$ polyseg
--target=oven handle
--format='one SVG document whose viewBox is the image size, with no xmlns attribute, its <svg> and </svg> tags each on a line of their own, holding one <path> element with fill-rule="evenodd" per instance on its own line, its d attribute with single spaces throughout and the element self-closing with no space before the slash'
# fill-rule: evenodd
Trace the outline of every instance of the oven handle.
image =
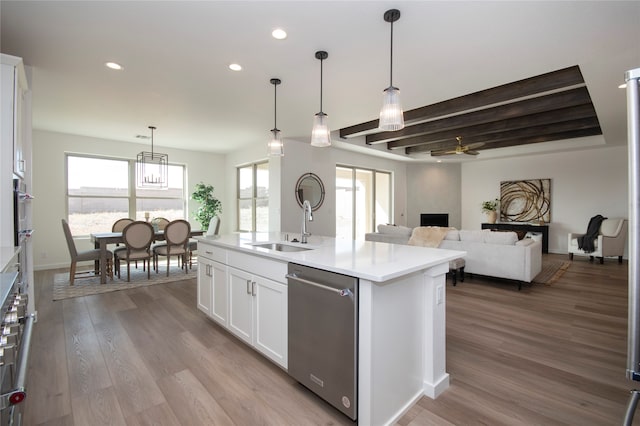
<svg viewBox="0 0 640 426">
<path fill-rule="evenodd" d="M 27 373 L 28 361 L 30 349 L 33 324 L 35 321 L 35 315 L 33 314 L 26 317 L 22 338 L 20 352 L 20 358 L 17 373 L 17 378 L 14 389 L 1 395 L 0 396 L 0 409 L 4 409 L 10 406 L 21 403 L 26 397 L 26 388 L 25 388 Z"/>
<path fill-rule="evenodd" d="M 334 288 L 312 281 L 301 278 L 294 274 L 286 274 L 286 278 L 290 279 L 306 284 L 314 286 L 318 288 L 336 293 L 343 297 L 347 296 L 351 296 L 353 294 L 350 289 L 346 288 L 347 289 L 338 289 Z"/>
</svg>

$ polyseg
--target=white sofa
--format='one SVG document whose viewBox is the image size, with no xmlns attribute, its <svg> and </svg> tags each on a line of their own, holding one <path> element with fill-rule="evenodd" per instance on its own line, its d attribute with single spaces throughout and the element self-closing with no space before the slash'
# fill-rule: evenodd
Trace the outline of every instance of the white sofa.
<svg viewBox="0 0 640 426">
<path fill-rule="evenodd" d="M 496 232 L 488 230 L 459 230 L 451 229 L 438 248 L 466 251 L 465 263 L 465 272 L 519 281 L 519 290 L 523 282 L 530 283 L 540 272 L 542 268 L 542 242 L 527 238 L 519 241 L 516 232 Z M 408 244 L 413 229 L 401 226 L 380 225 L 377 233 L 369 233 L 365 235 L 365 240 L 369 241 L 402 244 Z"/>
</svg>

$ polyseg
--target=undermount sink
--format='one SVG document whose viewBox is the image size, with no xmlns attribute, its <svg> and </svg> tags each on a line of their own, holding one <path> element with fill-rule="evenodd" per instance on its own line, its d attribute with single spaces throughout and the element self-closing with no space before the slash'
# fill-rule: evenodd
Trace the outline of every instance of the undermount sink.
<svg viewBox="0 0 640 426">
<path fill-rule="evenodd" d="M 279 243 L 262 243 L 258 244 L 253 244 L 253 247 L 262 248 L 283 252 L 295 252 L 313 250 L 310 248 L 290 245 Z"/>
</svg>

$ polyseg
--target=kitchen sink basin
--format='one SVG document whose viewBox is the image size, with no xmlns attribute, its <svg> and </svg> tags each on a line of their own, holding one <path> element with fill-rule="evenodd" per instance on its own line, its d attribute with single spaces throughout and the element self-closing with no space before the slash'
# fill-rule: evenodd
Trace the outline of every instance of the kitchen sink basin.
<svg viewBox="0 0 640 426">
<path fill-rule="evenodd" d="M 312 250 L 311 248 L 290 245 L 279 243 L 262 243 L 258 244 L 253 244 L 253 247 L 262 248 L 283 252 L 296 252 Z"/>
</svg>

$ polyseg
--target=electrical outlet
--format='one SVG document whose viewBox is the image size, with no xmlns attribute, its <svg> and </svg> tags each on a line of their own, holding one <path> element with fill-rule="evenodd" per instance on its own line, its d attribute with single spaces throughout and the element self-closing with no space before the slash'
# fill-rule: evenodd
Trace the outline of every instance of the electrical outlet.
<svg viewBox="0 0 640 426">
<path fill-rule="evenodd" d="M 443 303 L 443 286 L 438 286 L 436 289 L 436 301 L 437 305 L 439 305 Z"/>
</svg>

